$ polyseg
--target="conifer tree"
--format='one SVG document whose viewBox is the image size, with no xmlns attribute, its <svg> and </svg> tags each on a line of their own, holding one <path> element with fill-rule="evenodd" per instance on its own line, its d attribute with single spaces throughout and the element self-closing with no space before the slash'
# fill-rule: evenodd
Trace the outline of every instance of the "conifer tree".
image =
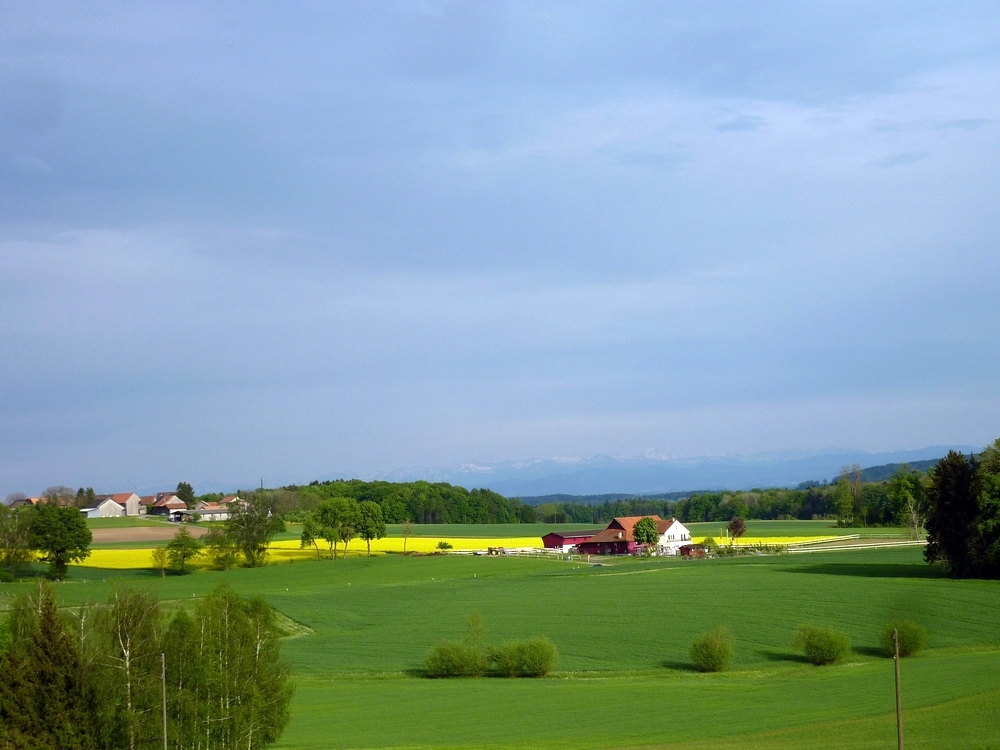
<svg viewBox="0 0 1000 750">
<path fill-rule="evenodd" d="M 22 616 L 20 629 L 7 652 L 0 660 L 0 738 L 11 747 L 68 750 L 90 750 L 97 747 L 95 725 L 96 706 L 93 692 L 89 686 L 75 641 L 60 620 L 53 593 L 48 586 L 40 584 L 34 599 L 18 603 L 21 610 L 34 612 L 38 617 L 33 630 L 25 639 L 24 625 L 31 620 Z"/>
</svg>

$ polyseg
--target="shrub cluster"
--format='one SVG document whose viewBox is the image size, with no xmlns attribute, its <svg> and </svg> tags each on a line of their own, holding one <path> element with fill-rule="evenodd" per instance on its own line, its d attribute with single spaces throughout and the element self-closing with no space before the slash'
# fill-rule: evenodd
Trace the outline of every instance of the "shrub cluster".
<svg viewBox="0 0 1000 750">
<path fill-rule="evenodd" d="M 523 641 L 509 641 L 489 651 L 489 658 L 498 674 L 507 677 L 533 677 L 544 676 L 553 670 L 558 662 L 558 652 L 554 643 L 545 636 L 537 636 Z"/>
<path fill-rule="evenodd" d="M 799 627 L 792 644 L 804 653 L 808 661 L 817 665 L 824 665 L 833 664 L 839 661 L 850 652 L 851 646 L 850 638 L 845 634 L 831 628 L 815 626 L 810 624 L 804 624 Z"/>
<path fill-rule="evenodd" d="M 466 619 L 468 634 L 463 641 L 443 641 L 428 653 L 424 662 L 425 673 L 431 677 L 482 677 L 493 664 L 496 673 L 506 677 L 533 677 L 544 676 L 554 669 L 558 661 L 558 652 L 551 640 L 543 636 L 537 636 L 521 641 L 508 641 L 497 647 L 482 648 L 481 644 L 486 632 L 485 624 L 478 613 L 472 611 Z"/>
<path fill-rule="evenodd" d="M 886 625 L 881 634 L 881 644 L 886 654 L 891 657 L 895 654 L 895 645 L 893 641 L 893 634 L 894 630 L 898 632 L 899 646 L 899 657 L 908 657 L 923 649 L 927 638 L 926 630 L 916 622 L 905 620 L 890 623 Z"/>
<path fill-rule="evenodd" d="M 690 649 L 689 655 L 692 662 L 697 669 L 704 672 L 716 672 L 726 670 L 734 656 L 733 638 L 726 627 L 720 627 L 703 635 L 694 641 Z"/>
<path fill-rule="evenodd" d="M 478 677 L 484 675 L 488 665 L 488 661 L 477 646 L 459 641 L 449 641 L 445 640 L 431 650 L 426 656 L 424 666 L 426 673 L 433 677 Z"/>
</svg>

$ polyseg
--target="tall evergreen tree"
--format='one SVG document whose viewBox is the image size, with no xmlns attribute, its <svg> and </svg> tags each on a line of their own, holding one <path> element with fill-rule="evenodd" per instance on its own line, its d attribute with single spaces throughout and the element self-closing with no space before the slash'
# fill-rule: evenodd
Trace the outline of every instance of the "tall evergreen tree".
<svg viewBox="0 0 1000 750">
<path fill-rule="evenodd" d="M 53 593 L 47 585 L 40 585 L 34 599 L 18 603 L 22 611 L 20 630 L 8 651 L 0 659 L 0 738 L 12 748 L 32 748 L 60 750 L 90 750 L 97 747 L 95 727 L 96 704 L 75 641 L 60 620 Z M 38 617 L 29 636 L 25 639 L 24 626 L 31 623 L 32 617 Z"/>
<path fill-rule="evenodd" d="M 968 458 L 951 450 L 930 472 L 930 482 L 926 493 L 927 513 L 925 524 L 928 534 L 928 543 L 924 553 L 927 562 L 946 562 L 955 577 L 968 577 L 975 574 L 975 563 L 971 548 L 971 542 L 975 533 L 974 525 L 978 514 L 976 483 L 977 464 L 974 458 Z"/>
<path fill-rule="evenodd" d="M 972 553 L 977 577 L 1000 579 L 1000 471 L 993 473 L 986 472 L 981 464 L 978 485 L 978 507 Z"/>
</svg>

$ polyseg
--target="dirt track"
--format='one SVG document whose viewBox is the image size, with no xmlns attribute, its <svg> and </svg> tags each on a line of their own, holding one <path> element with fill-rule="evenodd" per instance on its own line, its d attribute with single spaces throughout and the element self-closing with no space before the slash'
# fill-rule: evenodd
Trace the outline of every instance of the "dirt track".
<svg viewBox="0 0 1000 750">
<path fill-rule="evenodd" d="M 139 527 L 131 527 L 112 529 L 92 529 L 93 543 L 114 543 L 156 541 L 171 540 L 180 528 L 179 524 L 164 524 L 162 528 L 149 526 Z M 185 525 L 193 537 L 201 537 L 208 533 L 207 528 L 190 525 Z"/>
</svg>

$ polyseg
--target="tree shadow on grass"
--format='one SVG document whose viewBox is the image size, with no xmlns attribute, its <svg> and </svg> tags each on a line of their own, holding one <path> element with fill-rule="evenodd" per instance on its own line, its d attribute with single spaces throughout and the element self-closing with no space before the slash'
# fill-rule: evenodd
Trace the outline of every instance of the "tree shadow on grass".
<svg viewBox="0 0 1000 750">
<path fill-rule="evenodd" d="M 764 651 L 763 655 L 768 661 L 781 662 L 787 662 L 801 664 L 810 664 L 809 660 L 804 655 L 795 653 L 768 651 Z"/>
<path fill-rule="evenodd" d="M 881 658 L 888 658 L 888 656 L 882 648 L 870 646 L 855 646 L 852 650 L 856 653 L 867 656 Z"/>
<path fill-rule="evenodd" d="M 946 569 L 941 566 L 924 564 L 854 563 L 822 563 L 824 564 L 805 565 L 785 569 L 789 572 L 799 573 L 872 578 L 911 578 L 944 579 L 949 577 Z"/>
<path fill-rule="evenodd" d="M 692 664 L 688 662 L 678 661 L 666 660 L 660 663 L 662 667 L 673 670 L 691 672 L 698 672 L 700 671 Z"/>
</svg>

